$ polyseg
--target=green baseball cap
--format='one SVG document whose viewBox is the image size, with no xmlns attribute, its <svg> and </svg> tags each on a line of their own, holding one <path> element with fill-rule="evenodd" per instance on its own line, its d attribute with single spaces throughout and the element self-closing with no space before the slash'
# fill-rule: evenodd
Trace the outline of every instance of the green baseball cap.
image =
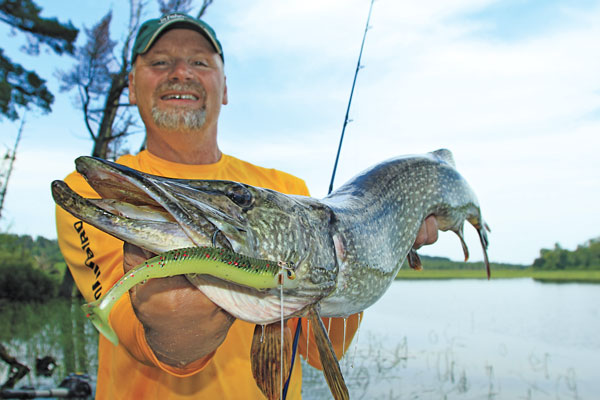
<svg viewBox="0 0 600 400">
<path fill-rule="evenodd" d="M 171 13 L 163 16 L 157 19 L 151 19 L 143 23 L 139 30 L 133 46 L 131 61 L 132 65 L 138 55 L 146 53 L 162 33 L 169 29 L 178 28 L 186 28 L 196 30 L 205 36 L 213 46 L 224 62 L 222 46 L 216 36 L 215 32 L 208 24 L 201 20 L 182 13 Z"/>
</svg>

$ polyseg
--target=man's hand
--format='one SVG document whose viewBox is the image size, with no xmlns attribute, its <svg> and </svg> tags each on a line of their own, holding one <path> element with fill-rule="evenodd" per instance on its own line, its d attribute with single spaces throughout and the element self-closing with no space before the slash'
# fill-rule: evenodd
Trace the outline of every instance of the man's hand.
<svg viewBox="0 0 600 400">
<path fill-rule="evenodd" d="M 182 367 L 211 353 L 223 342 L 234 320 L 232 316 L 214 304 L 200 291 L 196 288 L 183 276 L 152 279 L 143 284 L 137 285 L 130 290 L 132 304 L 138 318 L 142 323 L 145 329 L 147 341 L 160 361 L 176 367 Z M 124 272 L 128 271 L 152 256 L 139 247 L 127 243 L 123 245 L 124 256 Z"/>
<path fill-rule="evenodd" d="M 434 215 L 429 215 L 425 220 L 421 226 L 417 235 L 413 248 L 417 249 L 425 245 L 433 244 L 438 238 L 438 224 L 436 219 Z"/>
</svg>

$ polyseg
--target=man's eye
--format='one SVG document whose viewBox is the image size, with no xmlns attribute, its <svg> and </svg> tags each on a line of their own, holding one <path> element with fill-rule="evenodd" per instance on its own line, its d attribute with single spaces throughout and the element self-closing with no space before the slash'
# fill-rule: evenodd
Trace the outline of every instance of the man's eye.
<svg viewBox="0 0 600 400">
<path fill-rule="evenodd" d="M 193 60 L 193 65 L 198 66 L 208 66 L 208 63 L 206 61 L 202 60 L 195 60 L 194 62 Z"/>
<path fill-rule="evenodd" d="M 163 60 L 156 60 L 151 63 L 152 66 L 162 66 L 167 65 L 167 62 Z"/>
</svg>

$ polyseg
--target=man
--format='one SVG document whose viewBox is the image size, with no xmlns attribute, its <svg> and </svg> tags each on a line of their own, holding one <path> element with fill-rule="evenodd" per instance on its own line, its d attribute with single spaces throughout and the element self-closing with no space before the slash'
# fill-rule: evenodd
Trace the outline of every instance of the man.
<svg viewBox="0 0 600 400">
<path fill-rule="evenodd" d="M 246 399 L 263 398 L 252 377 L 249 356 L 254 325 L 235 319 L 209 300 L 182 276 L 152 280 L 133 289 L 114 306 L 109 319 L 119 338 L 119 346 L 114 346 L 101 335 L 99 343 L 99 363 L 96 399 L 136 399 L 241 398 Z M 291 194 L 308 195 L 308 189 L 302 180 L 280 171 L 262 168 L 221 153 L 217 141 L 217 124 L 221 106 L 228 103 L 223 51 L 214 31 L 204 22 L 182 14 L 173 14 L 145 22 L 141 27 L 133 48 L 129 88 L 130 102 L 137 106 L 147 132 L 147 149 L 134 156 L 123 156 L 117 162 L 148 173 L 175 178 L 234 180 Z M 60 246 L 79 289 L 88 302 L 100 296 L 127 271 L 150 256 L 141 249 L 120 241 L 78 221 L 57 207 L 57 228 Z M 338 356 L 342 355 L 358 326 L 356 314 L 347 323 L 346 343 L 343 347 L 343 322 L 333 319 L 331 326 L 331 337 Z M 98 197 L 79 174 L 73 173 L 64 180 L 83 197 Z M 429 218 L 422 227 L 416 246 L 434 242 L 438 236 L 435 218 Z M 301 367 L 296 364 L 287 398 L 300 398 Z M 313 339 L 307 350 L 305 338 L 300 340 L 300 352 L 318 367 L 319 363 Z M 291 329 L 295 328 L 297 319 L 287 323 Z M 91 270 L 90 263 L 99 268 Z"/>
</svg>

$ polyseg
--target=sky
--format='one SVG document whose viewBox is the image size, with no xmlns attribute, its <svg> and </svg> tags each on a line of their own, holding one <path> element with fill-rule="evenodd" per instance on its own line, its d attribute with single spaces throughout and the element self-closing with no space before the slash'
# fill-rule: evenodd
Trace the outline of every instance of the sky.
<svg viewBox="0 0 600 400">
<path fill-rule="evenodd" d="M 484 217 L 491 227 L 489 254 L 492 261 L 531 265 L 542 248 L 553 248 L 556 243 L 571 250 L 600 234 L 600 156 L 600 1 L 596 0 L 377 0 L 374 4 L 351 108 L 334 187 L 339 186 L 366 168 L 391 157 L 448 148 L 453 152 L 457 167 L 478 195 Z M 224 48 L 229 104 L 223 108 L 219 127 L 220 147 L 224 152 L 263 166 L 285 170 L 304 179 L 315 198 L 326 196 L 371 0 L 258 0 L 250 2 L 215 0 L 204 17 L 215 29 Z M 49 183 L 72 172 L 76 156 L 91 154 L 92 145 L 80 112 L 74 105 L 74 92 L 60 92 L 57 72 L 71 69 L 74 59 L 45 52 L 34 58 L 19 51 L 24 37 L 0 25 L 5 54 L 43 76 L 56 97 L 52 114 L 26 113 L 23 135 L 6 195 L 0 229 L 5 232 L 55 238 L 54 209 Z M 79 0 L 74 8 L 71 1 L 37 0 L 44 16 L 72 22 L 77 28 L 89 28 L 113 8 L 112 40 L 122 40 L 129 11 L 122 1 Z M 458 239 L 451 233 L 442 233 L 437 243 L 422 249 L 419 253 L 461 260 L 462 252 Z M 21 122 L 0 119 L 0 156 L 13 146 Z M 482 259 L 476 232 L 466 227 L 466 238 L 474 261 Z M 144 136 L 142 131 L 129 139 L 128 147 L 136 152 Z M 146 17 L 156 17 L 157 10 L 148 5 Z"/>
</svg>

